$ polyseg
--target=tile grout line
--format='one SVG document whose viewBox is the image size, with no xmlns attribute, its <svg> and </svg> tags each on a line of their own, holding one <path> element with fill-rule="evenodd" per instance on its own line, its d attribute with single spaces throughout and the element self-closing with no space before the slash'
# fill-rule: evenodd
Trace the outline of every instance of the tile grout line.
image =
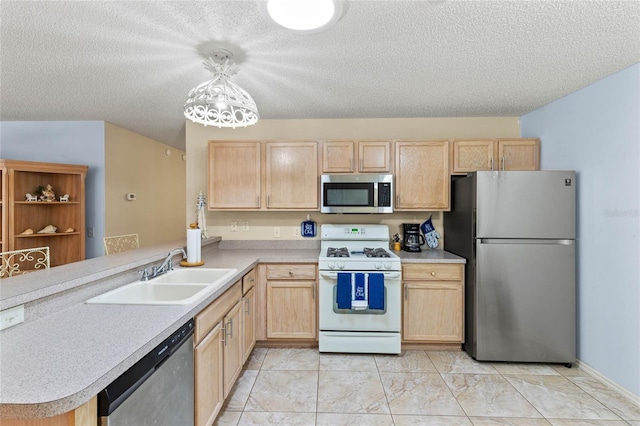
<svg viewBox="0 0 640 426">
<path fill-rule="evenodd" d="M 444 379 L 443 374 L 453 374 L 451 373 L 443 373 L 439 370 L 429 354 L 429 351 L 424 351 L 435 369 L 440 378 L 444 383 L 446 387 L 462 411 L 465 415 L 466 419 L 473 425 L 474 423 L 471 419 L 469 415 L 453 392 L 446 380 Z"/>
<path fill-rule="evenodd" d="M 373 359 L 381 386 L 383 390 L 385 396 L 385 400 L 387 404 L 387 406 L 389 410 L 389 414 L 391 418 L 392 425 L 395 426 L 395 419 L 394 419 L 389 400 L 387 391 L 382 380 L 380 369 L 380 368 L 376 359 L 375 355 L 372 355 Z"/>
</svg>

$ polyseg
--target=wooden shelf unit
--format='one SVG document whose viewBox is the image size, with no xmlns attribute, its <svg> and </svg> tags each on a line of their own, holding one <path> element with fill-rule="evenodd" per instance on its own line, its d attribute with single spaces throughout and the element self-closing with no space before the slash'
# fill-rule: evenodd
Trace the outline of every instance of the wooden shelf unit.
<svg viewBox="0 0 640 426">
<path fill-rule="evenodd" d="M 2 198 L 2 252 L 44 246 L 50 247 L 50 259 L 52 267 L 85 259 L 85 182 L 88 166 L 79 165 L 5 160 L 0 160 Z M 52 185 L 58 201 L 62 195 L 69 194 L 69 202 L 53 201 L 26 201 L 25 193 L 33 194 L 38 186 Z M 57 227 L 56 233 L 38 234 L 39 231 L 49 225 Z M 33 230 L 33 234 L 21 234 L 27 229 Z M 74 228 L 73 232 L 64 233 L 69 228 Z"/>
<path fill-rule="evenodd" d="M 8 224 L 8 220 L 5 216 L 7 215 L 7 209 L 4 202 L 7 193 L 6 182 L 7 182 L 6 175 L 6 170 L 4 165 L 0 160 L 0 252 L 6 251 L 5 236 L 7 235 L 7 231 L 6 227 Z"/>
</svg>

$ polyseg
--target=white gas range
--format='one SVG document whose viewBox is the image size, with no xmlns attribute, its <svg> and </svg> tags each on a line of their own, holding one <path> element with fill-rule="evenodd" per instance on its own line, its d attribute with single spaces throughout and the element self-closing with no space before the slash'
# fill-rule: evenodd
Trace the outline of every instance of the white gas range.
<svg viewBox="0 0 640 426">
<path fill-rule="evenodd" d="M 319 259 L 319 352 L 366 353 L 400 353 L 401 303 L 401 265 L 400 258 L 389 250 L 389 228 L 385 225 L 321 225 L 321 251 Z M 357 278 L 365 282 L 367 298 L 364 308 L 359 305 L 348 305 L 349 299 L 355 298 L 355 283 Z M 379 285 L 380 291 L 376 291 L 375 285 Z M 353 287 L 348 286 L 349 278 Z M 347 304 L 345 308 L 345 296 Z"/>
</svg>

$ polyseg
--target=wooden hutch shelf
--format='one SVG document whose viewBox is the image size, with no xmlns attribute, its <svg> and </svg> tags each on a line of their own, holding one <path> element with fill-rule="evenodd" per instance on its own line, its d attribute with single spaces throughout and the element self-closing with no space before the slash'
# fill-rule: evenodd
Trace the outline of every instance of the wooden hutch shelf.
<svg viewBox="0 0 640 426">
<path fill-rule="evenodd" d="M 88 166 L 63 164 L 6 160 L 0 159 L 0 184 L 2 191 L 0 198 L 0 208 L 2 215 L 2 230 L 0 236 L 0 251 L 9 251 L 44 246 L 50 247 L 51 267 L 85 259 L 85 182 Z M 35 195 L 37 187 L 51 185 L 56 196 L 56 201 L 26 201 L 26 193 Z M 37 232 L 49 225 L 57 227 L 57 233 L 38 234 Z M 59 201 L 60 196 L 69 194 L 69 201 Z M 26 229 L 31 229 L 35 233 L 21 235 Z M 62 232 L 73 227 L 74 232 Z"/>
</svg>

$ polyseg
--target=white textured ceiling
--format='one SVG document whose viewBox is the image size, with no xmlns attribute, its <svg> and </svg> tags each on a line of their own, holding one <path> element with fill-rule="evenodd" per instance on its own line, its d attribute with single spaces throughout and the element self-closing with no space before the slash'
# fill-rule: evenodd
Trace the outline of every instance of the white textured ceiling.
<svg viewBox="0 0 640 426">
<path fill-rule="evenodd" d="M 184 120 L 182 111 L 188 90 L 211 77 L 201 63 L 217 44 L 229 47 L 240 60 L 240 73 L 232 79 L 254 97 L 262 119 L 498 116 L 520 116 L 640 61 L 640 1 L 347 1 L 344 16 L 333 28 L 319 34 L 294 34 L 266 20 L 257 1 L 5 1 L 0 1 L 0 119 L 5 120 L 104 120 L 184 150 Z"/>
</svg>

